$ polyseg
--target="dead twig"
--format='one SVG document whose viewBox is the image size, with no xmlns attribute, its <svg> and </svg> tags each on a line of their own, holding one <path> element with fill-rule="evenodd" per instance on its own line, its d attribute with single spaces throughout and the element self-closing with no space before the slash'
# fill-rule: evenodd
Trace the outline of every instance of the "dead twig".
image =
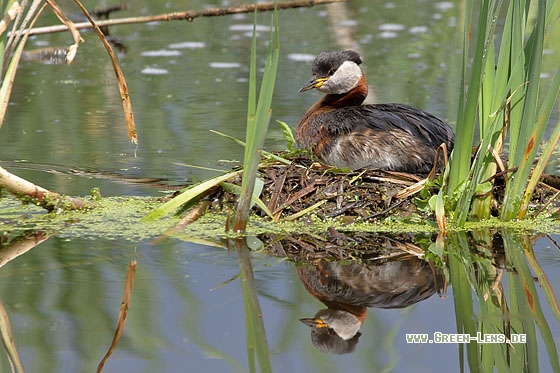
<svg viewBox="0 0 560 373">
<path fill-rule="evenodd" d="M 211 204 L 210 201 L 204 200 L 198 203 L 192 208 L 190 210 L 181 220 L 166 233 L 166 235 L 170 235 L 171 233 L 176 232 L 184 228 L 188 225 L 194 222 L 203 216 L 206 211 Z"/>
<path fill-rule="evenodd" d="M 511 168 L 510 168 L 496 173 L 480 183 L 482 184 L 488 182 L 489 182 L 495 179 L 503 176 L 509 173 L 517 171 L 518 167 L 516 166 Z"/>
<path fill-rule="evenodd" d="M 246 13 L 253 13 L 255 9 L 259 12 L 274 11 L 274 3 L 263 3 L 254 5 L 254 4 L 236 7 L 222 8 L 213 8 L 196 11 L 175 12 L 151 16 L 132 17 L 98 21 L 97 24 L 100 27 L 129 24 L 135 24 L 162 21 L 186 20 L 190 22 L 196 18 L 228 15 Z M 348 0 L 310 0 L 306 1 L 295 1 L 276 4 L 278 9 L 287 9 L 313 6 L 339 2 L 345 2 Z M 33 35 L 53 33 L 66 31 L 67 27 L 63 25 L 57 25 L 55 26 L 39 27 L 28 30 L 29 35 Z M 76 29 L 85 29 L 94 27 L 91 23 L 87 22 L 75 23 Z"/>
<path fill-rule="evenodd" d="M 306 187 L 292 195 L 279 207 L 272 212 L 273 214 L 274 215 L 286 208 L 299 199 L 314 191 L 316 183 L 316 179 L 312 179 L 309 185 L 306 186 Z"/>
<path fill-rule="evenodd" d="M 273 169 L 267 174 L 273 181 L 274 188 L 272 189 L 272 193 L 269 201 L 267 206 L 270 211 L 275 211 L 279 204 L 279 199 L 286 180 L 287 175 L 290 168 L 285 168 L 283 172 L 280 177 L 273 176 Z M 275 218 L 279 218 L 280 214 L 275 215 Z"/>
<path fill-rule="evenodd" d="M 4 33 L 5 32 L 7 28 L 16 17 L 19 12 L 21 7 L 18 1 L 12 3 L 10 7 L 7 11 L 5 15 L 0 22 L 0 35 Z"/>
</svg>

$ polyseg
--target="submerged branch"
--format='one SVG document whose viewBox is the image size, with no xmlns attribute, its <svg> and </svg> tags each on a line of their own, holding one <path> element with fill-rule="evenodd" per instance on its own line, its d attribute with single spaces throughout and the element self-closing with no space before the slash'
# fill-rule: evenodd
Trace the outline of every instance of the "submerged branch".
<svg viewBox="0 0 560 373">
<path fill-rule="evenodd" d="M 221 16 L 234 14 L 251 13 L 255 11 L 255 9 L 259 12 L 270 11 L 274 11 L 274 3 L 263 3 L 261 4 L 254 4 L 236 7 L 222 8 L 213 8 L 196 11 L 175 12 L 151 16 L 131 17 L 108 20 L 100 20 L 95 23 L 100 27 L 128 24 L 133 24 L 163 21 L 186 20 L 190 22 L 196 18 L 203 17 Z M 287 9 L 305 7 L 311 7 L 315 5 L 320 5 L 341 2 L 345 2 L 348 0 L 309 0 L 305 1 L 294 1 L 277 4 L 277 9 Z M 66 31 L 68 28 L 64 25 L 57 25 L 55 26 L 39 27 L 28 30 L 28 35 L 33 35 L 53 33 Z M 90 22 L 75 23 L 76 29 L 84 29 L 93 27 Z"/>
<path fill-rule="evenodd" d="M 0 188 L 4 188 L 23 202 L 29 202 L 51 211 L 60 208 L 67 210 L 81 209 L 86 207 L 86 203 L 82 200 L 62 195 L 48 190 L 32 183 L 24 179 L 12 174 L 0 166 Z"/>
</svg>

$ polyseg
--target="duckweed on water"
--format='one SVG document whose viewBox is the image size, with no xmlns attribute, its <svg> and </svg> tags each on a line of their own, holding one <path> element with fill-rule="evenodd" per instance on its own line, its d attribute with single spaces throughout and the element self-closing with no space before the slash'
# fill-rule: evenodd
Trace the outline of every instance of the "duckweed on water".
<svg viewBox="0 0 560 373">
<path fill-rule="evenodd" d="M 155 238 L 165 233 L 169 233 L 176 238 L 191 241 L 196 238 L 200 239 L 219 240 L 231 236 L 225 229 L 228 216 L 228 211 L 216 211 L 212 209 L 195 222 L 176 231 L 170 231 L 179 221 L 179 217 L 148 221 L 141 221 L 145 215 L 163 203 L 161 199 L 150 197 L 112 197 L 89 200 L 93 208 L 80 211 L 45 212 L 42 208 L 29 204 L 24 205 L 12 196 L 3 196 L 0 200 L 0 236 L 13 236 L 32 231 L 54 232 L 59 237 L 95 239 L 101 237 L 108 239 L 125 240 L 136 242 Z M 432 220 L 423 218 L 414 214 L 406 218 L 389 218 L 371 219 L 349 224 L 339 217 L 331 218 L 310 213 L 294 221 L 274 222 L 267 218 L 260 218 L 256 213 L 252 215 L 247 234 L 251 236 L 266 234 L 282 235 L 305 234 L 324 236 L 330 229 L 347 233 L 419 233 L 434 234 L 438 232 L 437 225 Z M 520 233 L 557 233 L 560 229 L 560 221 L 551 218 L 541 217 L 522 221 L 501 222 L 498 218 L 479 222 L 468 222 L 463 228 L 455 228 L 450 224 L 449 230 L 470 231 L 480 229 L 512 229 Z"/>
<path fill-rule="evenodd" d="M 140 241 L 158 236 L 177 223 L 177 219 L 172 218 L 147 223 L 140 221 L 142 217 L 161 203 L 156 198 L 126 197 L 116 197 L 102 198 L 92 203 L 92 208 L 79 211 L 46 212 L 42 209 L 31 204 L 23 205 L 13 197 L 5 197 L 0 200 L 0 235 L 17 235 L 27 231 L 43 231 L 54 232 L 60 237 L 99 238 Z"/>
</svg>

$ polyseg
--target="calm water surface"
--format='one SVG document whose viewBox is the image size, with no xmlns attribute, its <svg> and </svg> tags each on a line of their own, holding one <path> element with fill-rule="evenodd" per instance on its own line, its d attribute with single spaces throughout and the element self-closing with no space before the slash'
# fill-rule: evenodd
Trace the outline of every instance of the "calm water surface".
<svg viewBox="0 0 560 373">
<path fill-rule="evenodd" d="M 24 62 L 19 69 L 7 118 L 0 134 L 0 155 L 3 166 L 50 189 L 73 195 L 87 195 L 92 187 L 100 187 L 103 195 L 159 196 L 165 190 L 216 175 L 203 167 L 227 170 L 243 157 L 241 147 L 208 131 L 214 129 L 244 139 L 251 16 L 239 15 L 182 22 L 112 27 L 111 33 L 124 47 L 118 56 L 129 86 L 140 143 L 137 150 L 126 139 L 119 94 L 108 58 L 94 33 L 84 32 L 77 60 L 70 66 Z M 93 372 L 109 347 L 115 329 L 128 262 L 138 259 L 133 297 L 123 338 L 105 368 L 105 372 L 242 372 L 248 369 L 245 339 L 245 318 L 236 252 L 172 239 L 135 242 L 99 239 L 94 240 L 53 236 L 32 250 L 6 264 L 0 271 L 0 297 L 8 314 L 15 343 L 27 372 Z M 312 57 L 322 50 L 352 48 L 361 51 L 374 102 L 406 102 L 447 119 L 455 117 L 457 56 L 456 38 L 459 31 L 459 1 L 398 1 L 372 3 L 364 0 L 337 7 L 319 7 L 280 12 L 281 55 L 272 116 L 294 126 L 306 108 L 319 98 L 318 92 L 296 93 L 309 76 Z M 353 354 L 333 355 L 319 352 L 311 342 L 310 330 L 298 320 L 312 315 L 325 306 L 307 292 L 293 263 L 261 253 L 252 254 L 253 265 L 274 370 L 292 372 L 457 371 L 460 366 L 458 344 L 406 344 L 406 333 L 457 333 L 452 287 L 443 299 L 436 294 L 412 307 L 394 310 L 370 308 Z M 187 8 L 179 1 L 158 2 L 138 0 L 118 16 L 136 16 L 229 5 L 219 1 L 190 1 Z M 534 247 L 538 260 L 554 288 L 560 283 L 559 235 L 537 241 Z M 33 37 L 29 45 L 37 47 L 66 45 L 71 39 L 68 33 Z M 556 344 L 560 341 L 560 328 L 539 288 L 538 295 Z M 259 55 L 263 61 L 270 15 L 259 15 Z M 132 184 L 115 180 L 122 176 L 166 178 L 164 185 Z M 281 150 L 284 146 L 281 130 L 272 122 L 266 148 Z M 543 372 L 551 369 L 545 346 L 539 338 L 538 359 Z M 8 359 L 3 354 L 0 361 L 1 371 L 9 371 Z M 546 56 L 554 67 L 559 61 L 558 53 Z"/>
<path fill-rule="evenodd" d="M 132 259 L 138 260 L 133 293 L 125 331 L 114 354 L 106 365 L 106 372 L 172 372 L 195 371 L 225 372 L 246 371 L 245 319 L 237 256 L 235 252 L 173 240 L 132 243 L 103 240 L 62 239 L 54 237 L 1 268 L 0 297 L 9 316 L 16 346 L 28 372 L 93 372 L 110 345 L 116 325 L 128 262 Z M 310 317 L 325 306 L 307 292 L 295 264 L 262 254 L 252 254 L 254 274 L 274 370 L 301 372 L 424 371 L 456 371 L 460 365 L 458 344 L 406 344 L 406 334 L 413 333 L 456 333 L 453 290 L 449 287 L 444 298 L 436 294 L 408 308 L 400 309 L 370 308 L 353 353 L 342 355 L 320 353 L 311 342 L 310 329 L 300 322 L 299 318 Z M 552 285 L 560 283 L 558 249 L 546 238 L 534 245 L 538 260 Z M 559 323 L 552 314 L 543 294 L 539 290 L 538 296 L 556 342 L 560 333 Z M 539 360 L 542 371 L 551 371 L 544 343 L 538 340 Z M 9 371 L 5 355 L 2 359 L 3 371 Z M 503 288 L 510 286 L 506 274 Z"/>
</svg>

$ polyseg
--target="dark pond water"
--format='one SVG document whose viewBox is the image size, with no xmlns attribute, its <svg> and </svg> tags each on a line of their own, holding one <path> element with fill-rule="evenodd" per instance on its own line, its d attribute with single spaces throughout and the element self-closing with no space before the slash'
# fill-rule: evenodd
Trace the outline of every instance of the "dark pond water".
<svg viewBox="0 0 560 373">
<path fill-rule="evenodd" d="M 244 139 L 251 14 L 177 22 L 112 27 L 111 34 L 125 47 L 117 53 L 129 86 L 140 143 L 137 150 L 127 142 L 119 94 L 109 60 L 95 35 L 85 31 L 76 62 L 69 66 L 23 62 L 19 69 L 8 115 L 0 134 L 1 165 L 50 189 L 73 195 L 87 195 L 92 187 L 99 187 L 104 196 L 134 195 L 159 196 L 177 186 L 201 180 L 217 174 L 205 168 L 226 170 L 243 156 L 241 147 L 208 131 L 213 129 Z M 115 330 L 128 262 L 138 260 L 134 289 L 125 331 L 114 353 L 105 366 L 105 372 L 243 372 L 248 370 L 243 294 L 239 277 L 240 266 L 236 251 L 168 238 L 149 241 L 88 239 L 56 235 L 1 267 L 0 298 L 9 317 L 16 348 L 27 372 L 94 372 L 110 345 Z M 353 48 L 361 52 L 375 102 L 401 102 L 417 106 L 444 118 L 455 118 L 460 1 L 411 1 L 372 2 L 363 0 L 341 5 L 289 10 L 280 13 L 281 54 L 272 117 L 294 126 L 304 111 L 320 96 L 316 92 L 296 93 L 309 76 L 311 58 L 321 50 Z M 466 304 L 457 304 L 453 288 L 447 285 L 443 299 L 437 293 L 406 309 L 370 308 L 354 353 L 339 355 L 320 352 L 311 341 L 311 330 L 298 320 L 311 317 L 325 306 L 305 288 L 304 282 L 313 276 L 290 261 L 256 252 L 251 257 L 274 372 L 457 371 L 468 359 L 460 344 L 407 344 L 406 333 L 457 333 L 456 309 L 473 305 L 476 323 L 482 332 L 496 320 L 480 310 L 477 296 Z M 509 265 L 502 290 L 510 307 L 529 304 L 517 298 L 527 293 L 543 307 L 540 327 L 531 327 L 534 315 L 527 309 L 515 312 L 512 323 L 523 321 L 524 332 L 536 334 L 524 348 L 531 362 L 537 361 L 541 371 L 551 371 L 558 360 L 560 325 L 541 286 L 521 277 L 521 261 Z M 504 232 L 503 244 L 513 254 L 533 247 L 540 267 L 524 261 L 525 268 L 542 282 L 544 277 L 534 271 L 541 267 L 553 289 L 560 285 L 560 236 L 544 237 L 527 245 L 515 232 Z M 160 2 L 136 0 L 120 16 L 136 16 L 231 5 L 220 1 Z M 67 45 L 72 39 L 68 34 L 37 36 L 30 40 L 30 47 Z M 263 61 L 271 15 L 259 15 L 259 54 Z M 281 129 L 272 122 L 266 148 L 282 149 L 284 145 Z M 166 182 L 158 185 L 123 182 L 120 178 L 165 177 Z M 473 236 L 461 236 L 447 245 L 475 251 Z M 491 273 L 501 266 L 497 256 L 487 255 L 480 266 Z M 560 60 L 557 50 L 545 56 L 552 72 Z M 2 265 L 14 248 L 16 241 L 4 242 Z M 11 371 L 7 356 L 0 356 L 1 371 Z M 323 272 L 344 272 L 343 268 L 322 268 Z M 46 15 L 43 24 L 56 23 Z M 70 1 L 65 8 L 75 13 Z"/>
</svg>

